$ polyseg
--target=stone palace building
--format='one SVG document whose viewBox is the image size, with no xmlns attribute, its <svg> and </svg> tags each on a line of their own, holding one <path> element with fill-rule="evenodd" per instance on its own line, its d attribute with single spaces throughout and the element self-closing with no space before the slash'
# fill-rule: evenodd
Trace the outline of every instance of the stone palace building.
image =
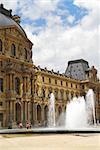
<svg viewBox="0 0 100 150">
<path fill-rule="evenodd" d="M 100 121 L 100 82 L 97 78 L 97 71 L 93 65 L 90 69 L 88 62 L 82 59 L 70 61 L 68 62 L 68 66 L 64 74 L 57 72 L 51 71 L 46 68 L 42 68 L 35 66 L 32 61 L 32 46 L 33 46 L 32 42 L 28 39 L 26 34 L 24 30 L 20 25 L 20 17 L 16 15 L 12 16 L 12 10 L 8 10 L 4 8 L 3 3 L 0 6 L 0 127 L 16 127 L 19 122 L 22 122 L 24 126 L 27 121 L 32 123 L 33 126 L 46 126 L 47 124 L 48 105 L 51 91 L 55 96 L 56 116 L 56 120 L 62 112 L 66 111 L 66 106 L 67 102 L 71 100 L 74 96 L 78 97 L 79 96 L 85 96 L 86 92 L 90 88 L 94 90 L 96 101 L 96 109 L 95 107 L 96 115 L 96 119 Z"/>
</svg>

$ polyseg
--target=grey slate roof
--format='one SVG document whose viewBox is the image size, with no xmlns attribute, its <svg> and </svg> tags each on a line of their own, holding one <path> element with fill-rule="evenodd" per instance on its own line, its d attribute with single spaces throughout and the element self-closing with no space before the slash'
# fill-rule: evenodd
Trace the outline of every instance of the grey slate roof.
<svg viewBox="0 0 100 150">
<path fill-rule="evenodd" d="M 10 25 L 14 26 L 18 27 L 18 28 L 22 33 L 25 37 L 27 37 L 25 32 L 21 26 L 16 22 L 12 19 L 12 16 L 4 14 L 1 10 L 0 12 L 0 27 L 5 26 L 12 26 Z"/>
<path fill-rule="evenodd" d="M 88 62 L 82 59 L 78 59 L 80 60 L 76 60 L 70 61 L 68 62 L 68 66 L 65 72 L 65 75 L 74 79 L 81 80 L 85 80 L 86 78 L 86 72 L 89 68 Z"/>
</svg>

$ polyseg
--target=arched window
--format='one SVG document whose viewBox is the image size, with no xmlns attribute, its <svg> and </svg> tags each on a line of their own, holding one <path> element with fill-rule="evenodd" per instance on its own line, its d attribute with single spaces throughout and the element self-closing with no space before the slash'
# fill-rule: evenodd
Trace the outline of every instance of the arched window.
<svg viewBox="0 0 100 150">
<path fill-rule="evenodd" d="M 2 40 L 0 38 L 0 50 L 2 53 Z"/>
<path fill-rule="evenodd" d="M 12 44 L 11 47 L 11 56 L 16 56 L 16 48 L 14 44 Z"/>
<path fill-rule="evenodd" d="M 3 92 L 3 80 L 4 79 L 0 78 L 0 92 Z"/>
<path fill-rule="evenodd" d="M 15 79 L 15 90 L 17 94 L 20 94 L 20 80 L 17 76 Z"/>
<path fill-rule="evenodd" d="M 21 122 L 21 105 L 18 103 L 17 102 L 15 106 L 16 114 L 16 121 L 17 123 Z"/>
<path fill-rule="evenodd" d="M 37 105 L 37 119 L 40 123 L 41 119 L 41 109 L 40 105 Z"/>
</svg>

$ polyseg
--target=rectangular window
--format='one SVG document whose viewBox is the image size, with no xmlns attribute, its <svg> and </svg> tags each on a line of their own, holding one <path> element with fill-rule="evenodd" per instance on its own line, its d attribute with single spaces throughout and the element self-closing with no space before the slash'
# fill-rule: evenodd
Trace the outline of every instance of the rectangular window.
<svg viewBox="0 0 100 150">
<path fill-rule="evenodd" d="M 3 63 L 2 65 L 2 61 L 0 61 L 0 67 L 2 67 Z"/>
<path fill-rule="evenodd" d="M 42 77 L 42 81 L 44 82 L 44 77 Z"/>
<path fill-rule="evenodd" d="M 71 82 L 71 87 L 72 89 L 73 85 Z"/>
<path fill-rule="evenodd" d="M 3 106 L 3 102 L 0 102 L 0 106 Z"/>
<path fill-rule="evenodd" d="M 85 89 L 84 85 L 82 85 L 82 89 Z"/>
<path fill-rule="evenodd" d="M 57 85 L 57 80 L 55 80 L 55 84 Z"/>
<path fill-rule="evenodd" d="M 0 92 L 3 92 L 3 79 L 1 77 L 0 82 Z"/>
<path fill-rule="evenodd" d="M 51 83 L 51 79 L 49 77 L 49 83 Z"/>
</svg>

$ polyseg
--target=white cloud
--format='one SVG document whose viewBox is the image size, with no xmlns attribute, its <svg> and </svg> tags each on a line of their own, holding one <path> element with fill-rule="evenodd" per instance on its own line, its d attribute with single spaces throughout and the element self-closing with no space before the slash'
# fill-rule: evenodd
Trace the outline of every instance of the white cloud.
<svg viewBox="0 0 100 150">
<path fill-rule="evenodd" d="M 33 48 L 33 52 L 35 63 L 44 66 L 49 66 L 49 68 L 59 69 L 60 71 L 64 72 L 67 65 L 67 61 L 73 59 L 78 59 L 82 58 L 87 60 L 88 62 L 89 60 L 90 66 L 95 65 L 97 69 L 100 69 L 99 66 L 100 62 L 99 61 L 100 48 L 99 41 L 99 28 L 98 28 L 100 23 L 99 20 L 99 16 L 98 12 L 100 9 L 99 10 L 98 0 L 95 1 L 96 4 L 90 2 L 85 1 L 85 3 L 81 4 L 81 7 L 87 8 L 89 10 L 89 14 L 83 18 L 79 24 L 74 27 L 71 28 L 65 27 L 62 25 L 60 18 L 58 20 L 58 17 L 54 18 L 53 16 L 49 16 L 52 18 L 47 18 L 48 22 L 48 26 L 36 36 L 33 36 L 33 39 L 35 44 Z M 71 18 L 71 20 L 69 15 L 69 19 L 71 22 L 75 18 Z M 75 2 L 78 6 L 78 1 L 76 1 Z"/>
<path fill-rule="evenodd" d="M 4 7 L 8 9 L 13 9 L 13 11 L 14 13 L 18 5 L 18 0 L 0 0 L 0 3 L 4 4 Z"/>
<path fill-rule="evenodd" d="M 73 23 L 73 22 L 75 19 L 75 17 L 71 15 L 70 14 L 67 18 L 67 19 L 69 23 Z"/>
<path fill-rule="evenodd" d="M 44 18 L 50 13 L 56 9 L 58 4 L 60 0 L 35 0 L 31 1 L 33 0 L 29 1 L 22 0 L 20 1 L 19 2 L 19 7 L 21 8 L 20 12 L 23 16 L 24 17 L 29 18 L 33 20 L 35 20 L 41 18 L 41 17 Z"/>
<path fill-rule="evenodd" d="M 67 19 L 71 24 L 75 19 L 75 17 L 70 14 L 67 9 L 65 10 L 58 9 L 58 5 L 60 2 L 60 0 L 35 0 L 30 2 L 30 0 L 24 1 L 26 0 L 20 0 L 22 1 L 16 0 L 1 0 L 1 4 L 3 2 L 8 9 L 13 9 L 14 12 L 19 7 L 21 8 L 20 12 L 22 15 L 22 17 L 29 18 L 33 20 L 34 21 L 35 19 L 44 18 L 46 21 L 46 26 L 41 27 L 37 27 L 33 25 L 29 24 L 24 24 L 24 28 L 30 40 L 34 43 L 33 50 L 33 60 L 36 65 L 40 65 L 43 67 L 47 66 L 50 69 L 54 68 L 55 70 L 59 70 L 63 72 L 64 72 L 67 66 L 67 62 L 70 60 L 74 59 L 78 59 L 82 58 L 87 60 L 88 62 L 89 60 L 90 66 L 95 65 L 97 69 L 99 69 L 100 71 L 100 43 L 99 45 L 100 37 L 100 4 L 99 6 L 100 0 L 74 0 L 74 4 L 79 7 L 81 8 L 85 8 L 88 10 L 88 14 L 82 18 L 80 22 L 76 26 L 72 27 L 67 26 L 63 26 L 62 20 L 60 15 L 65 14 L 66 14 Z M 36 32 L 39 34 L 34 35 L 33 36 L 32 32 Z M 54 11 L 58 13 L 54 15 L 52 12 Z"/>
</svg>

